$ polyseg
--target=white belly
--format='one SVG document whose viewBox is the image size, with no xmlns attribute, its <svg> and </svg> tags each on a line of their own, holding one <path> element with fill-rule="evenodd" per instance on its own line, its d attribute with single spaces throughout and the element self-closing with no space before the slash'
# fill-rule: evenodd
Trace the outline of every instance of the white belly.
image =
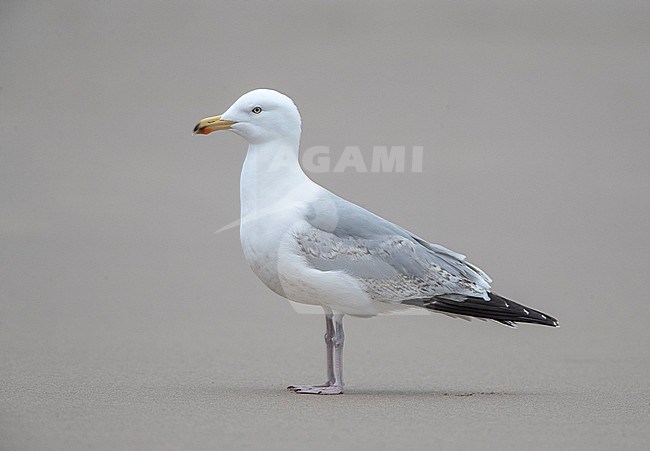
<svg viewBox="0 0 650 451">
<path fill-rule="evenodd" d="M 284 233 L 288 224 L 277 223 L 277 220 L 270 221 L 270 218 L 256 217 L 249 216 L 243 219 L 240 229 L 240 239 L 245 259 L 255 274 L 272 290 L 281 296 L 285 296 L 278 274 L 278 247 L 283 238 Z"/>
</svg>

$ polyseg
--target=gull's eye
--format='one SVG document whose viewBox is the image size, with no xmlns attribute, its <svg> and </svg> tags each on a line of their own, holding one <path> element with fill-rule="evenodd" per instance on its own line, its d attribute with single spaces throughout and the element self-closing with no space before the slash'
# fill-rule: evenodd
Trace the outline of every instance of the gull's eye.
<svg viewBox="0 0 650 451">
<path fill-rule="evenodd" d="M 255 106 L 252 110 L 251 109 L 252 113 L 256 114 L 260 114 L 262 112 L 262 108 L 258 106 Z"/>
</svg>

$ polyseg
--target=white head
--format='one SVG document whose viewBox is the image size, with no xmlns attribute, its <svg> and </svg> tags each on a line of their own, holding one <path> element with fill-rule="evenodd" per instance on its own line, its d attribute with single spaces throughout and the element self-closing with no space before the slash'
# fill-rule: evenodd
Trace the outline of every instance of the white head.
<svg viewBox="0 0 650 451">
<path fill-rule="evenodd" d="M 274 141 L 287 141 L 296 143 L 300 140 L 301 126 L 301 119 L 297 108 L 290 98 L 276 91 L 267 89 L 256 89 L 241 96 L 226 112 L 219 116 L 209 117 L 202 120 L 195 127 L 194 134 L 208 134 L 214 131 L 223 130 L 230 130 L 246 139 L 250 143 L 257 144 Z"/>
</svg>

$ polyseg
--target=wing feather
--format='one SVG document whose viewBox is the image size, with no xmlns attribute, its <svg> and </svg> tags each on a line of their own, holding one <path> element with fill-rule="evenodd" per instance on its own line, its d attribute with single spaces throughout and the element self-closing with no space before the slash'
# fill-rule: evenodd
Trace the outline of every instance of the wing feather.
<svg viewBox="0 0 650 451">
<path fill-rule="evenodd" d="M 306 205 L 304 212 L 305 226 L 293 232 L 305 260 L 314 268 L 324 271 L 342 271 L 359 279 L 373 299 L 394 303 L 420 296 L 435 296 L 445 294 L 457 294 L 487 298 L 491 280 L 481 269 L 465 261 L 466 257 L 437 244 L 429 243 L 404 229 L 358 206 L 327 192 L 316 201 Z"/>
</svg>

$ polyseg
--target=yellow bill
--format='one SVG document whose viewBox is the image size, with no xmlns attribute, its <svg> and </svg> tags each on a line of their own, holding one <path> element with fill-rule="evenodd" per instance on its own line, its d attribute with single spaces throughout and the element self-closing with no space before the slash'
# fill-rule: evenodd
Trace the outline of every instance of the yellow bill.
<svg viewBox="0 0 650 451">
<path fill-rule="evenodd" d="M 221 115 L 209 117 L 203 119 L 195 126 L 193 134 L 202 134 L 206 135 L 211 133 L 215 131 L 224 130 L 230 129 L 232 125 L 237 122 L 226 120 L 221 119 Z"/>
</svg>

